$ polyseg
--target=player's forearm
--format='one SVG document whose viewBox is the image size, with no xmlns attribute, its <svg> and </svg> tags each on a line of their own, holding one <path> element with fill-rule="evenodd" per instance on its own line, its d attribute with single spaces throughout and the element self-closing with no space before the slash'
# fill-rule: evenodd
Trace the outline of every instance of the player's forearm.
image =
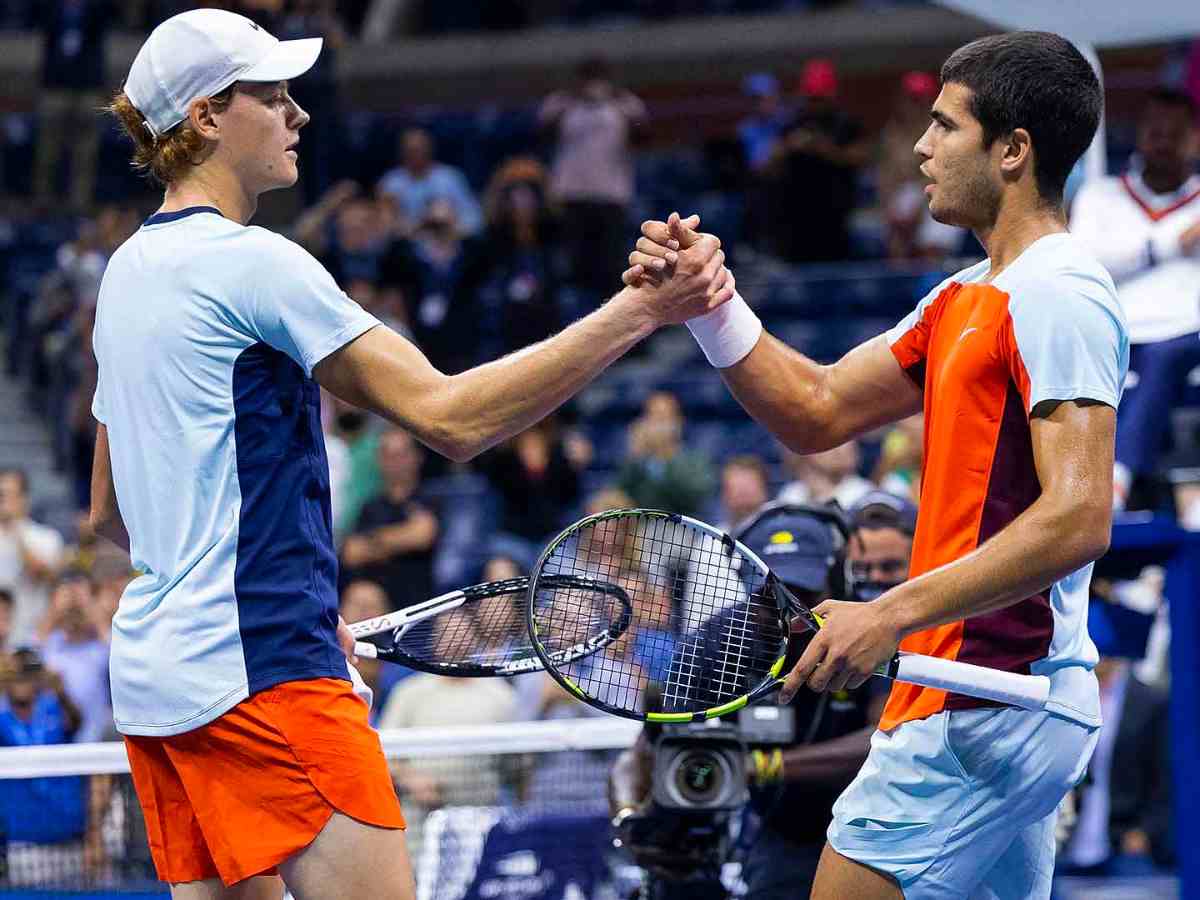
<svg viewBox="0 0 1200 900">
<path fill-rule="evenodd" d="M 753 350 L 739 362 L 719 371 L 733 396 L 752 417 L 793 451 L 804 453 L 817 452 L 841 444 L 831 422 L 827 369 L 764 331 Z"/>
<path fill-rule="evenodd" d="M 1044 590 L 1055 582 L 1101 556 L 1107 549 L 1111 523 L 1111 505 L 1057 499 L 1043 495 L 1016 519 L 980 547 L 961 558 L 904 583 L 880 599 L 903 636 L 928 628 L 1003 609 Z"/>
<path fill-rule="evenodd" d="M 654 330 L 651 317 L 639 313 L 637 290 L 626 288 L 603 307 L 550 338 L 505 357 L 444 380 L 437 395 L 426 404 L 432 416 L 451 437 L 448 455 L 459 461 L 465 461 L 536 423 L 578 392 L 606 368 Z"/>
<path fill-rule="evenodd" d="M 876 729 L 872 726 L 832 739 L 785 750 L 783 754 L 783 779 L 790 783 L 823 784 L 836 781 L 849 782 L 861 767 L 869 751 L 871 736 Z"/>
</svg>

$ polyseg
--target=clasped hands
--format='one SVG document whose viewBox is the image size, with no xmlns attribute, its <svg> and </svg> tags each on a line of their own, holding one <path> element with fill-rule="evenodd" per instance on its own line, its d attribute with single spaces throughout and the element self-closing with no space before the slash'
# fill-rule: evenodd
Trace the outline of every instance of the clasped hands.
<svg viewBox="0 0 1200 900">
<path fill-rule="evenodd" d="M 724 265 L 725 256 L 718 237 L 696 231 L 701 220 L 695 215 L 682 220 L 678 213 L 672 213 L 666 222 L 651 220 L 643 223 L 636 248 L 629 256 L 630 268 L 623 273 L 622 280 L 627 287 L 647 289 L 653 293 L 653 305 L 660 324 L 678 324 L 713 311 L 736 295 L 736 284 L 733 275 Z"/>
</svg>

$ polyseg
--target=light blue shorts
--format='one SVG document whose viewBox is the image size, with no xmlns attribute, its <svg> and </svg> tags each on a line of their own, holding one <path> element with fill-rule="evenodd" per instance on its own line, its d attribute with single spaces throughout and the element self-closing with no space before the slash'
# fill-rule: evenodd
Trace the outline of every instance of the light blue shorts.
<svg viewBox="0 0 1200 900">
<path fill-rule="evenodd" d="M 1049 897 L 1055 852 L 1054 827 L 1060 800 L 1083 778 L 1100 731 L 1055 715 L 1010 708 L 948 711 L 900 725 L 890 733 L 875 732 L 863 769 L 835 803 L 827 838 L 839 854 L 896 878 L 907 900 L 961 900 L 973 898 L 1025 900 Z"/>
</svg>

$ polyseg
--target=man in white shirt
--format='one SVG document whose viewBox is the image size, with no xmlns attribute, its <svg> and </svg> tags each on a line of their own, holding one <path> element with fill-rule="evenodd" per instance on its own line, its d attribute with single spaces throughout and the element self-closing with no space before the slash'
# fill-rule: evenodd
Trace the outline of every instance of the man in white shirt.
<svg viewBox="0 0 1200 900">
<path fill-rule="evenodd" d="M 17 468 L 0 469 L 0 586 L 11 590 L 14 602 L 9 649 L 32 643 L 38 623 L 47 608 L 50 585 L 56 577 L 63 553 L 63 539 L 54 529 L 34 522 L 29 517 L 28 481 L 24 472 Z"/>
<path fill-rule="evenodd" d="M 1155 475 L 1170 434 L 1170 409 L 1191 370 L 1200 365 L 1200 176 L 1197 172 L 1197 110 L 1195 102 L 1183 92 L 1160 90 L 1151 93 L 1139 126 L 1136 158 L 1127 173 L 1083 184 L 1072 206 L 1071 231 L 1086 242 L 1112 276 L 1128 321 L 1132 349 L 1125 397 L 1118 420 L 1114 481 L 1117 505 L 1122 505 L 1137 481 Z"/>
</svg>

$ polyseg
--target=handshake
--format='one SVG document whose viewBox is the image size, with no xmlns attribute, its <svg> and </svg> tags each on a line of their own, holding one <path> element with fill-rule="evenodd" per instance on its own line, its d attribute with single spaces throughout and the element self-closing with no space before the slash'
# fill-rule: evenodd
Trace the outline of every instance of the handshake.
<svg viewBox="0 0 1200 900">
<path fill-rule="evenodd" d="M 682 220 L 678 213 L 672 213 L 666 222 L 651 220 L 642 224 L 642 234 L 628 259 L 630 267 L 621 275 L 627 291 L 636 294 L 640 308 L 652 316 L 654 328 L 669 324 L 686 323 L 711 364 L 719 368 L 731 367 L 751 352 L 762 333 L 762 324 L 737 293 L 734 276 L 724 265 L 725 256 L 719 238 L 696 231 L 701 221 L 696 214 Z"/>
</svg>

